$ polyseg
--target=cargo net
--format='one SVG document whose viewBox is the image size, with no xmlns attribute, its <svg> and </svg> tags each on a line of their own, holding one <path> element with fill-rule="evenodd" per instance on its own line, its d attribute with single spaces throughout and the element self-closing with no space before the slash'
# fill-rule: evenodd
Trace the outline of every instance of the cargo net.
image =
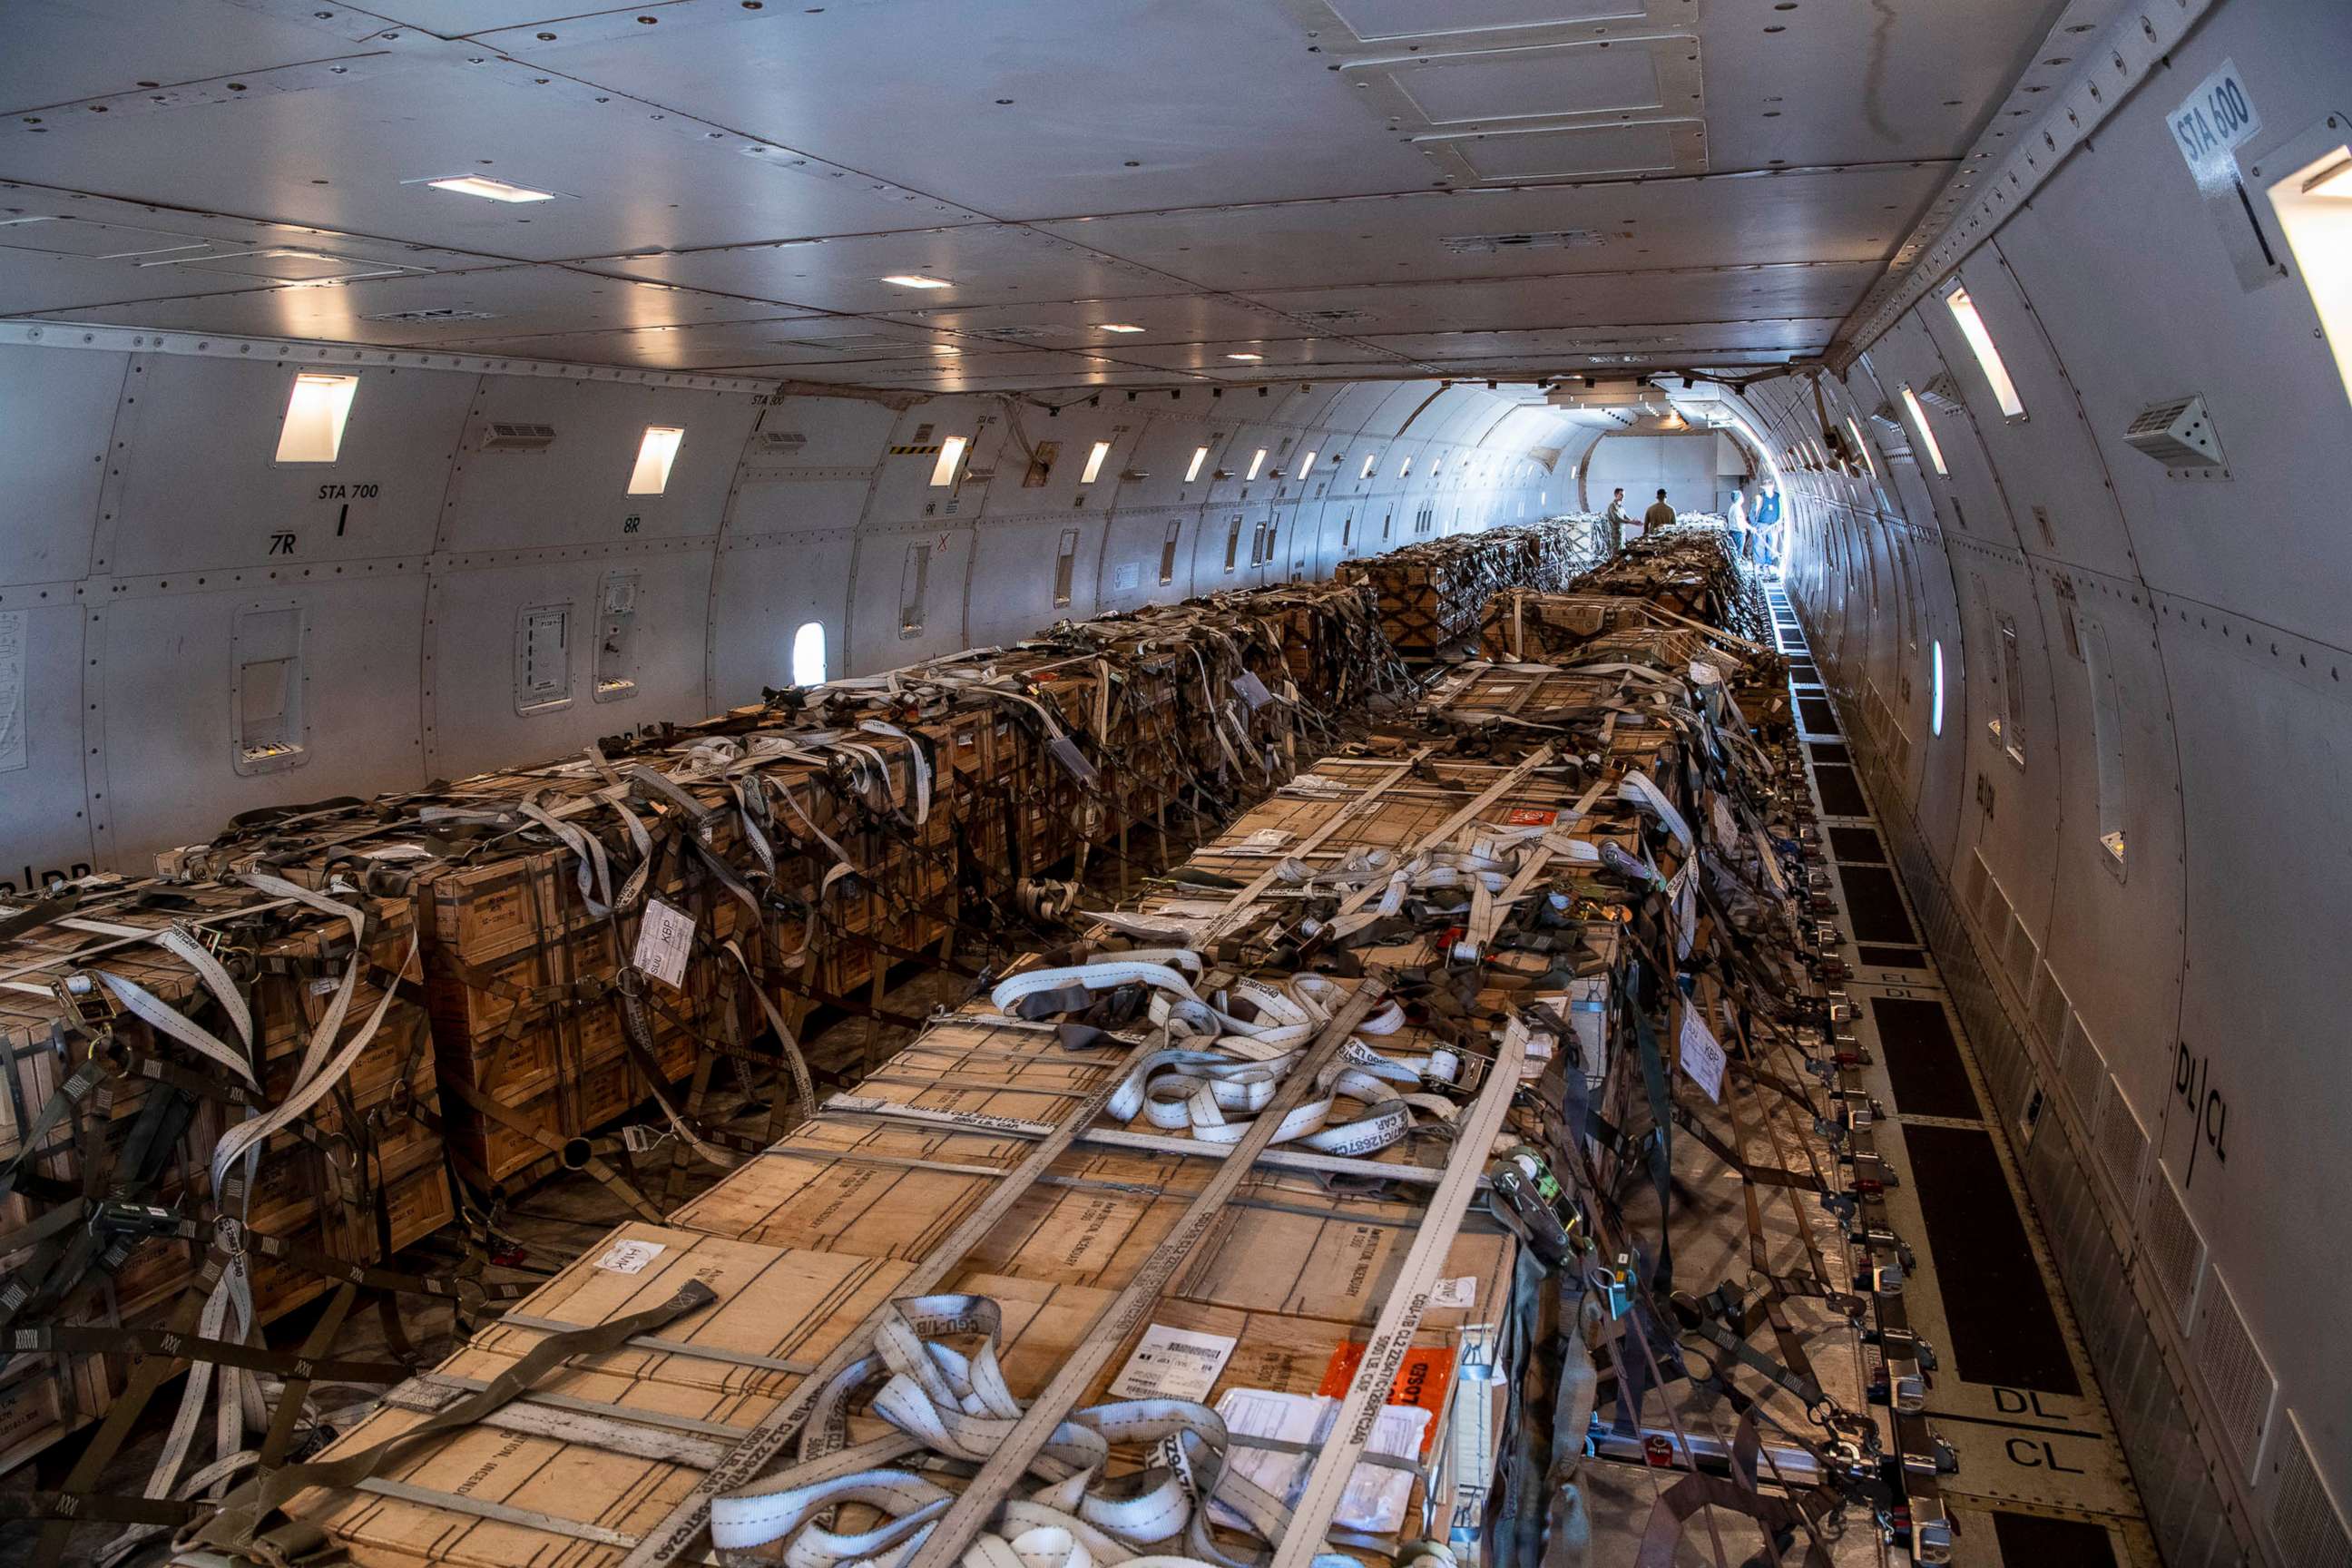
<svg viewBox="0 0 2352 1568">
<path fill-rule="evenodd" d="M 1056 941 L 1069 881 L 1150 840 L 1157 866 L 1288 777 L 1404 677 L 1360 589 L 1328 584 L 1277 587 L 1056 626 L 1029 641 L 863 679 L 782 691 L 714 719 L 609 739 L 575 757 L 383 796 L 249 813 L 211 842 L 161 856 L 159 879 L 94 876 L 0 908 L 0 1023 L 9 1055 L 0 1123 L 1 1468 L 22 1463 L 74 1430 L 104 1422 L 54 1490 L 0 1489 L 0 1518 L 34 1519 L 33 1562 L 110 1560 L 144 1547 L 255 1468 L 275 1469 L 317 1436 L 326 1384 L 398 1383 L 418 1360 L 403 1326 L 420 1300 L 456 1304 L 469 1323 L 528 1291 L 506 1205 L 541 1176 L 584 1173 L 647 1223 L 677 1206 L 692 1173 L 735 1166 L 815 1110 L 824 1068 L 802 1048 L 812 1018 L 860 1017 L 912 1033 L 927 1020 L 886 1005 L 886 977 L 926 968 L 967 984 L 1008 954 Z M 139 1427 L 171 1415 L 161 1458 L 140 1497 L 103 1495 L 100 1477 Z M 391 1359 L 324 1354 L 359 1300 L 378 1309 Z M 461 1261 L 403 1273 L 393 1255 L 463 1219 Z M 749 1132 L 709 1113 L 730 1080 L 769 1120 Z M 265 1331 L 301 1306 L 318 1310 L 296 1347 Z"/>
<path fill-rule="evenodd" d="M 1651 611 L 1601 628 L 1559 658 L 1467 664 L 1321 754 L 1115 908 L 1073 892 L 1054 942 L 1005 966 L 848 1091 L 833 1092 L 683 1208 L 618 1227 L 310 1461 L 265 1464 L 214 1508 L 188 1510 L 191 1554 L 282 1566 L 338 1550 L 372 1563 L 572 1563 L 641 1568 L 704 1559 L 919 1568 L 1085 1568 L 1091 1563 L 1307 1568 L 1337 1553 L 1370 1564 L 1839 1561 L 1853 1519 L 1907 1547 L 1943 1456 L 1915 1420 L 1922 1347 L 1900 1320 L 1902 1244 L 1886 1223 L 1815 898 L 1811 827 L 1775 660 L 1709 619 L 1722 558 L 1696 536 L 1636 552 L 1622 569 L 1660 573 Z M 1085 665 L 1096 653 L 1073 628 L 1048 652 Z"/>
<path fill-rule="evenodd" d="M 1549 593 L 1565 589 L 1577 574 L 1601 563 L 1608 554 L 1607 525 L 1596 513 L 1548 519 L 1534 524 L 1454 535 L 1340 563 L 1339 580 L 1364 584 L 1374 595 L 1380 624 L 1391 645 L 1406 659 L 1425 660 L 1461 649 L 1475 637 L 1481 608 L 1493 594 L 1511 587 Z"/>
</svg>

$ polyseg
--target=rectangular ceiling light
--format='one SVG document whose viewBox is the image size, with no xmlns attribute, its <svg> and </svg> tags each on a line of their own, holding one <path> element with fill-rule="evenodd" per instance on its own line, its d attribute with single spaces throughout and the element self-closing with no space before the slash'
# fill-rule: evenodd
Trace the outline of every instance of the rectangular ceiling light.
<svg viewBox="0 0 2352 1568">
<path fill-rule="evenodd" d="M 1109 332 L 1126 334 L 1139 333 L 1147 330 L 1140 325 L 1120 322 L 1101 323 L 1100 330 Z"/>
<path fill-rule="evenodd" d="M 684 434 L 682 427 L 649 426 L 645 429 L 626 492 L 630 495 L 659 495 L 665 492 L 674 461 Z"/>
<path fill-rule="evenodd" d="M 301 372 L 296 376 L 281 428 L 275 460 L 279 463 L 334 463 L 359 383 L 356 376 Z"/>
<path fill-rule="evenodd" d="M 1238 352 L 1240 353 L 1228 353 L 1224 357 L 1232 361 L 1247 362 L 1257 362 L 1262 360 L 1264 355 L 1255 353 Z"/>
<path fill-rule="evenodd" d="M 1900 395 L 1926 449 L 1934 470 L 1939 477 L 1948 476 L 1948 472 L 1940 447 L 1927 420 L 1926 411 L 1910 385 L 1906 384 L 1898 388 Z"/>
<path fill-rule="evenodd" d="M 919 289 L 940 289 L 950 288 L 952 284 L 948 280 L 919 274 L 886 275 L 881 280 L 898 287 Z"/>
<path fill-rule="evenodd" d="M 1096 482 L 1112 444 L 1108 440 L 1095 442 L 1092 446 L 1081 477 L 1081 485 L 1090 485 Z"/>
<path fill-rule="evenodd" d="M 2025 407 L 1976 306 L 1965 289 L 1955 289 L 1945 300 L 1990 385 L 1998 405 L 2006 419 L 2023 418 Z"/>
<path fill-rule="evenodd" d="M 1310 476 L 1318 455 L 1315 449 L 1310 448 L 1305 451 L 1298 462 L 1297 471 L 1302 479 Z"/>
<path fill-rule="evenodd" d="M 968 446 L 968 438 L 956 436 L 943 437 L 929 483 L 933 488 L 946 487 L 953 483 Z"/>
<path fill-rule="evenodd" d="M 555 193 L 531 188 L 488 177 L 470 174 L 424 181 L 431 188 L 506 203 L 533 203 L 554 199 Z"/>
<path fill-rule="evenodd" d="M 1209 447 L 1203 446 L 1196 448 L 1186 471 L 1185 482 L 1189 484 L 1195 481 L 1208 456 Z"/>
<path fill-rule="evenodd" d="M 1398 472 L 1397 477 L 1401 479 L 1409 477 L 1412 464 L 1412 458 L 1409 454 L 1402 459 Z"/>
<path fill-rule="evenodd" d="M 1246 471 L 1245 479 L 1253 481 L 1256 479 L 1268 455 L 1268 450 L 1265 448 L 1257 448 Z"/>
<path fill-rule="evenodd" d="M 1379 454 L 1375 453 L 1367 456 L 1360 472 L 1360 479 L 1369 480 L 1376 470 Z"/>
</svg>

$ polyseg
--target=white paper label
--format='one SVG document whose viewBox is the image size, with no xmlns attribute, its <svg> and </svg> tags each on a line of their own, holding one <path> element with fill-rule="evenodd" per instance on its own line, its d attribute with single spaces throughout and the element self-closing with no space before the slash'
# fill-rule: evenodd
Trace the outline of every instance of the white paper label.
<svg viewBox="0 0 2352 1568">
<path fill-rule="evenodd" d="M 1242 842 L 1242 847 L 1260 850 L 1280 849 L 1290 841 L 1292 835 L 1286 830 L 1276 828 L 1262 828 L 1250 833 Z"/>
<path fill-rule="evenodd" d="M 25 689 L 29 655 L 26 641 L 27 611 L 0 612 L 0 772 L 26 767 L 28 753 Z"/>
<path fill-rule="evenodd" d="M 399 844 L 362 852 L 362 858 L 381 861 L 405 861 L 430 858 L 431 852 L 421 846 L 410 844 Z"/>
<path fill-rule="evenodd" d="M 1476 1276 L 1462 1276 L 1440 1280 L 1431 1294 L 1429 1305 L 1433 1308 L 1469 1310 L 1475 1307 L 1476 1286 Z"/>
<path fill-rule="evenodd" d="M 2186 163 L 2201 188 L 2225 188 L 2237 178 L 2233 150 L 2261 130 L 2262 121 L 2231 60 L 2225 60 L 2168 116 L 2168 124 Z"/>
<path fill-rule="evenodd" d="M 1685 1072 L 1706 1091 L 1712 1102 L 1720 1103 L 1727 1058 L 1723 1050 L 1707 1027 L 1699 1007 L 1685 1004 L 1678 1042 L 1678 1060 Z"/>
<path fill-rule="evenodd" d="M 1108 1392 L 1119 1398 L 1166 1397 L 1197 1402 L 1205 1399 L 1238 1342 L 1233 1337 L 1204 1333 L 1154 1323 L 1148 1326 L 1141 1340 Z"/>
<path fill-rule="evenodd" d="M 1253 711 L 1271 700 L 1271 693 L 1254 671 L 1244 670 L 1232 680 L 1233 689 Z"/>
<path fill-rule="evenodd" d="M 682 988 L 695 928 L 693 919 L 656 899 L 648 899 L 632 961 L 635 967 L 674 988 Z"/>
<path fill-rule="evenodd" d="M 667 1249 L 667 1245 L 641 1240 L 625 1239 L 615 1243 L 595 1260 L 594 1267 L 602 1270 L 628 1275 L 639 1274 Z"/>
<path fill-rule="evenodd" d="M 1261 1437 L 1309 1448 L 1328 1438 L 1340 1402 L 1325 1396 L 1294 1394 L 1261 1389 L 1233 1389 L 1221 1396 L 1216 1410 L 1234 1437 Z M 1376 1534 L 1392 1533 L 1402 1526 L 1415 1476 L 1411 1470 L 1359 1463 L 1353 1468 L 1332 1523 L 1341 1528 Z M 1311 1452 L 1289 1452 L 1236 1444 L 1228 1461 L 1235 1471 L 1288 1504 L 1296 1504 L 1310 1468 Z M 1382 1405 L 1365 1445 L 1368 1452 L 1409 1460 L 1417 1459 L 1432 1412 L 1412 1405 Z M 1213 1517 L 1231 1525 L 1244 1522 L 1226 1504 L 1212 1501 Z"/>
</svg>

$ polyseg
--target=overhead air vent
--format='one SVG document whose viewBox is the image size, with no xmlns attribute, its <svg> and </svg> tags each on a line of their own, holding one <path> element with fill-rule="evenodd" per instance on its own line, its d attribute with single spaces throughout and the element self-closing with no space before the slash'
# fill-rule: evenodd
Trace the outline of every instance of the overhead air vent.
<svg viewBox="0 0 2352 1568">
<path fill-rule="evenodd" d="M 1891 403 L 1882 402 L 1867 416 L 1872 424 L 1885 437 L 1900 438 L 1904 431 L 1896 411 Z"/>
<path fill-rule="evenodd" d="M 798 456 L 807 445 L 807 436 L 798 431 L 763 431 L 755 432 L 751 440 L 751 452 L 755 458 L 783 458 Z"/>
<path fill-rule="evenodd" d="M 544 450 L 555 441 L 557 435 L 555 427 L 546 424 L 494 422 L 489 425 L 478 449 L 484 452 L 533 452 Z"/>
<path fill-rule="evenodd" d="M 1923 403 L 1947 413 L 1963 413 L 1966 405 L 1956 382 L 1948 372 L 1939 372 L 1917 390 L 1916 395 Z"/>
<path fill-rule="evenodd" d="M 2147 405 L 2134 418 L 2122 437 L 2127 445 L 2172 469 L 2220 468 L 2224 461 L 2216 434 L 2200 395 L 2183 397 Z"/>
<path fill-rule="evenodd" d="M 1299 319 L 1317 321 L 1328 325 L 1342 325 L 1365 321 L 1373 319 L 1373 311 L 1355 309 L 1323 309 L 1293 312 Z"/>
<path fill-rule="evenodd" d="M 1605 243 L 1603 233 L 1587 228 L 1555 231 L 1518 232 L 1482 235 L 1463 235 L 1442 237 L 1441 245 L 1456 255 L 1490 255 L 1510 250 L 1545 250 L 1598 247 Z"/>
<path fill-rule="evenodd" d="M 433 323 L 474 321 L 498 319 L 499 313 L 458 308 L 436 308 L 395 311 L 362 316 L 363 321 L 385 323 Z"/>
</svg>

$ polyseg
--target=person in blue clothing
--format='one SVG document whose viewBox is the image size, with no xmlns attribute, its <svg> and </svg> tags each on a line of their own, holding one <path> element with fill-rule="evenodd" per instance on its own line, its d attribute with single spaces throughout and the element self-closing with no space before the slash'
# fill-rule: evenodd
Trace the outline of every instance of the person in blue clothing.
<svg viewBox="0 0 2352 1568">
<path fill-rule="evenodd" d="M 1776 486 L 1768 479 L 1761 488 L 1756 500 L 1752 519 L 1755 541 L 1759 559 L 1768 570 L 1777 563 L 1780 554 L 1780 526 L 1782 516 L 1782 503 Z"/>
</svg>

